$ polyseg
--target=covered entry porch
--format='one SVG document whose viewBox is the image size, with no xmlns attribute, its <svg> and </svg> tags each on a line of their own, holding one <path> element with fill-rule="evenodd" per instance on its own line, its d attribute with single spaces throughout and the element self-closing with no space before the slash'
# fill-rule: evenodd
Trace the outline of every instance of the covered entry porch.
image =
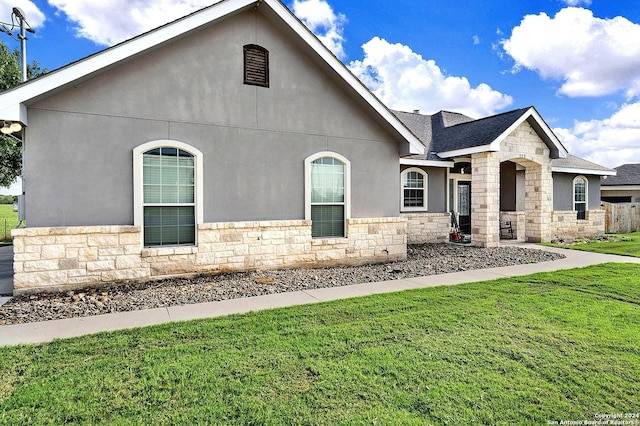
<svg viewBox="0 0 640 426">
<path fill-rule="evenodd" d="M 537 242 L 550 241 L 553 204 L 553 185 L 551 159 L 559 157 L 561 145 L 555 144 L 543 128 L 532 110 L 529 115 L 524 115 L 488 145 L 484 145 L 454 152 L 460 155 L 453 158 L 455 165 L 450 175 L 450 202 L 454 203 L 457 214 L 461 216 L 460 207 L 460 182 L 470 181 L 470 233 L 474 244 L 486 247 L 499 247 L 501 232 L 501 222 L 511 221 L 515 237 L 526 242 Z M 460 166 L 465 163 L 470 166 L 467 174 Z"/>
</svg>

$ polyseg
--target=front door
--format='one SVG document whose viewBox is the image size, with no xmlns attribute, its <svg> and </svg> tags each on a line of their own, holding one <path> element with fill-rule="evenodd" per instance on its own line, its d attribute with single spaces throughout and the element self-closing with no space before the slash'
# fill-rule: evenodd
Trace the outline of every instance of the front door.
<svg viewBox="0 0 640 426">
<path fill-rule="evenodd" d="M 459 223 L 460 231 L 466 234 L 471 234 L 471 181 L 458 181 L 457 186 L 457 207 L 458 205 Z"/>
</svg>

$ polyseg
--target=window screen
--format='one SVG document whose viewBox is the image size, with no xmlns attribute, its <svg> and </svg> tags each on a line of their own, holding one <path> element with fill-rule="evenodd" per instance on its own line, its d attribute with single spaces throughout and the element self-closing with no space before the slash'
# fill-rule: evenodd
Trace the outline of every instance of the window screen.
<svg viewBox="0 0 640 426">
<path fill-rule="evenodd" d="M 587 188 L 587 182 L 585 178 L 581 177 L 574 178 L 574 209 L 577 213 L 577 220 L 586 220 Z"/>
<path fill-rule="evenodd" d="M 344 225 L 345 219 L 345 164 L 336 159 L 328 156 L 314 160 L 311 164 L 311 205 L 312 237 L 344 237 L 345 233 Z"/>
<path fill-rule="evenodd" d="M 143 206 L 144 228 L 144 246 L 157 246 L 195 244 L 195 164 L 193 155 L 185 151 L 169 147 L 163 147 L 150 150 L 143 154 Z"/>
</svg>

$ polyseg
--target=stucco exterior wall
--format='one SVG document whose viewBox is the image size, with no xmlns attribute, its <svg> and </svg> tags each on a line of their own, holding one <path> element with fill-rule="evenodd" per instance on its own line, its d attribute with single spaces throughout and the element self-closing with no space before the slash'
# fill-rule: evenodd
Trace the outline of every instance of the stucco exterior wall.
<svg viewBox="0 0 640 426">
<path fill-rule="evenodd" d="M 553 209 L 556 211 L 568 211 L 573 210 L 573 179 L 580 174 L 553 173 Z M 600 209 L 600 180 L 599 176 L 590 176 L 585 176 L 588 181 L 588 210 Z"/>
<path fill-rule="evenodd" d="M 427 203 L 428 212 L 446 212 L 447 194 L 446 196 L 447 180 L 447 173 L 445 168 L 428 167 L 406 166 L 404 165 L 400 167 L 400 172 L 410 168 L 419 168 L 428 174 Z M 400 194 L 402 182 L 399 182 L 397 198 L 398 200 L 398 205 L 400 205 Z M 402 206 L 400 206 L 400 211 L 402 211 Z"/>
<path fill-rule="evenodd" d="M 14 294 L 69 290 L 95 286 L 109 282 L 128 280 L 143 280 L 171 276 L 294 267 L 312 267 L 386 262 L 405 259 L 407 247 L 407 221 L 403 218 L 367 218 L 347 220 L 347 238 L 311 239 L 311 222 L 303 220 L 288 221 L 235 222 L 202 224 L 197 228 L 199 246 L 143 248 L 141 228 L 134 226 L 103 226 L 35 228 L 13 230 L 14 248 Z"/>
<path fill-rule="evenodd" d="M 28 136 L 25 145 L 26 218 L 29 227 L 133 225 L 133 148 L 146 142 L 167 139 L 189 144 L 202 152 L 204 161 L 204 222 L 304 219 L 304 158 L 319 151 L 335 151 L 351 161 L 351 215 L 355 218 L 398 216 L 398 156 L 401 144 L 372 115 L 370 109 L 325 66 L 318 64 L 310 54 L 263 16 L 259 8 L 216 23 L 195 33 L 176 40 L 30 106 Z M 243 44 L 257 43 L 270 51 L 270 88 L 243 85 Z"/>
</svg>

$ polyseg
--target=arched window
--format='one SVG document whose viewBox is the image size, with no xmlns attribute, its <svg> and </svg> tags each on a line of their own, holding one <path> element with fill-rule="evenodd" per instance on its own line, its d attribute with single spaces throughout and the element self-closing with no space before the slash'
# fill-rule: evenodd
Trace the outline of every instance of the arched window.
<svg viewBox="0 0 640 426">
<path fill-rule="evenodd" d="M 588 180 L 583 176 L 576 176 L 573 181 L 573 203 L 574 209 L 577 213 L 577 220 L 585 220 L 588 200 Z"/>
<path fill-rule="evenodd" d="M 306 201 L 305 212 L 305 218 L 312 221 L 312 238 L 333 237 L 346 237 L 345 226 L 346 219 L 350 217 L 350 202 L 349 198 L 350 182 L 350 162 L 339 154 L 331 152 L 323 152 L 308 157 L 305 161 L 305 197 Z"/>
<path fill-rule="evenodd" d="M 251 44 L 243 46 L 244 60 L 244 83 L 250 85 L 255 85 L 265 87 L 269 87 L 269 51 L 262 46 Z"/>
<path fill-rule="evenodd" d="M 197 149 L 176 141 L 155 141 L 137 147 L 134 151 L 134 176 L 135 186 L 134 190 L 135 206 L 134 223 L 143 228 L 144 247 L 186 245 L 196 245 L 196 225 L 202 221 L 201 185 L 202 155 Z"/>
<path fill-rule="evenodd" d="M 427 198 L 428 174 L 421 169 L 417 168 L 410 168 L 405 170 L 401 174 L 401 211 L 409 212 L 410 211 L 427 211 Z"/>
</svg>

